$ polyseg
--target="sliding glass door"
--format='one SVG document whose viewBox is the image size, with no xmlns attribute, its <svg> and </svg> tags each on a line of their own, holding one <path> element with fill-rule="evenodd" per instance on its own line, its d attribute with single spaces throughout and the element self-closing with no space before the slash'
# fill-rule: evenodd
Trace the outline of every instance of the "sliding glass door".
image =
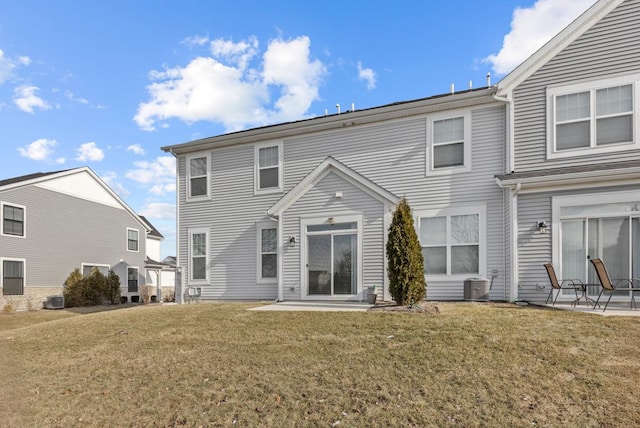
<svg viewBox="0 0 640 428">
<path fill-rule="evenodd" d="M 357 224 L 353 223 L 342 223 L 311 225 L 307 226 L 307 281 L 308 287 L 307 291 L 309 296 L 328 296 L 351 295 L 357 294 L 357 276 L 358 268 L 357 241 L 358 237 Z"/>
<path fill-rule="evenodd" d="M 623 216 L 591 218 L 587 216 L 577 219 L 566 219 L 561 221 L 561 250 L 562 278 L 579 279 L 586 283 L 594 285 L 588 287 L 588 294 L 597 296 L 600 291 L 599 283 L 594 269 L 588 259 L 600 258 L 605 262 L 609 274 L 612 279 L 623 279 L 637 277 L 640 273 L 640 217 L 630 216 Z M 568 295 L 570 290 L 564 290 L 564 294 Z M 615 293 L 623 295 L 629 294 L 624 292 Z"/>
</svg>

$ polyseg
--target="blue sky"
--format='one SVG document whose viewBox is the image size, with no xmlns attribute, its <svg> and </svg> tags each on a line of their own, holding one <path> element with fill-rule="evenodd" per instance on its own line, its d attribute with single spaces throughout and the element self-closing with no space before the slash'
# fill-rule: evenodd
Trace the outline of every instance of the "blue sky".
<svg viewBox="0 0 640 428">
<path fill-rule="evenodd" d="M 0 143 L 4 150 L 0 160 L 0 179 L 88 165 L 136 211 L 146 216 L 165 236 L 161 257 L 175 253 L 175 161 L 159 147 L 256 126 L 335 113 L 337 103 L 344 109 L 359 109 L 447 93 L 453 83 L 457 90 L 486 86 L 486 73 L 491 72 L 493 84 L 591 5 L 595 0 L 504 0 L 489 2 L 458 0 L 363 1 L 359 0 L 315 2 L 263 0 L 259 1 L 132 1 L 112 0 L 107 2 L 24 0 L 4 3 L 0 8 Z"/>
</svg>

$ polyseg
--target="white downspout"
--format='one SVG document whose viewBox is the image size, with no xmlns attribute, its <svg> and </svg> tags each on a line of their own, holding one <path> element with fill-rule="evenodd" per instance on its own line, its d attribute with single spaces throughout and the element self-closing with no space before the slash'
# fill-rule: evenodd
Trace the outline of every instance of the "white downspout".
<svg viewBox="0 0 640 428">
<path fill-rule="evenodd" d="M 518 219 L 517 196 L 521 188 L 521 183 L 518 183 L 515 187 L 510 189 L 510 202 L 511 222 L 510 220 L 511 241 L 509 258 L 510 260 L 510 276 L 511 280 L 510 295 L 510 301 L 517 301 L 519 276 L 518 271 Z M 504 97 L 494 94 L 493 99 L 506 104 L 505 121 L 506 130 L 505 135 L 506 140 L 505 165 L 506 172 L 510 173 L 515 171 L 515 138 L 514 123 L 515 117 L 514 108 L 513 93 L 510 89 Z M 507 301 L 506 286 L 504 290 L 505 295 L 504 297 Z"/>
<path fill-rule="evenodd" d="M 518 251 L 518 194 L 521 188 L 521 183 L 517 183 L 516 187 L 511 190 L 511 249 L 510 253 L 511 267 L 511 276 L 512 280 L 511 289 L 511 301 L 517 301 L 518 297 L 519 271 L 518 266 L 519 262 Z"/>
<path fill-rule="evenodd" d="M 281 213 L 278 217 L 278 228 L 277 226 L 278 234 L 278 261 L 277 266 L 278 288 L 278 301 L 280 302 L 284 301 L 284 296 L 283 273 L 283 256 L 284 252 L 283 239 L 283 214 Z"/>
</svg>

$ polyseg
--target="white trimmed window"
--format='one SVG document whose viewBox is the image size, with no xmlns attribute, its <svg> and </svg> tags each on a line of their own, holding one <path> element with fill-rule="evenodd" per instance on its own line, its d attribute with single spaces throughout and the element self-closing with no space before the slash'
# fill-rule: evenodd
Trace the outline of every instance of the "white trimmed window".
<svg viewBox="0 0 640 428">
<path fill-rule="evenodd" d="M 105 276 L 107 276 L 110 269 L 110 266 L 107 264 L 84 263 L 83 263 L 81 265 L 82 269 L 82 272 L 83 276 L 88 277 L 91 273 L 93 269 L 97 269 L 99 272 Z"/>
<path fill-rule="evenodd" d="M 127 228 L 127 249 L 128 251 L 137 252 L 139 251 L 139 232 L 137 229 Z"/>
<path fill-rule="evenodd" d="M 471 121 L 470 112 L 464 112 L 461 114 L 453 114 L 449 113 L 445 115 L 440 114 L 431 116 L 427 119 L 427 175 L 432 175 L 449 174 L 459 172 L 466 172 L 471 170 L 471 135 L 470 131 Z"/>
<path fill-rule="evenodd" d="M 25 275 L 25 271 L 26 259 L 13 259 L 5 258 L 0 260 L 0 280 L 1 278 L 0 286 L 3 295 L 24 295 Z"/>
<path fill-rule="evenodd" d="M 197 155 L 188 156 L 186 160 L 187 176 L 187 200 L 189 201 L 206 199 L 209 197 L 210 177 L 210 173 L 209 158 L 208 154 L 201 154 Z"/>
<path fill-rule="evenodd" d="M 193 284 L 199 284 L 208 283 L 209 275 L 208 263 L 209 259 L 209 230 L 206 228 L 195 228 L 193 229 L 189 229 L 189 281 Z"/>
<path fill-rule="evenodd" d="M 26 223 L 26 207 L 20 205 L 10 204 L 2 202 L 0 205 L 0 214 L 2 218 L 1 230 L 1 234 L 5 236 L 21 237 L 25 237 L 26 231 L 25 225 Z"/>
<path fill-rule="evenodd" d="M 257 224 L 257 276 L 258 282 L 277 282 L 278 260 L 278 230 L 275 222 L 271 221 L 270 222 L 260 223 Z"/>
<path fill-rule="evenodd" d="M 130 293 L 138 293 L 139 271 L 138 267 L 128 266 L 127 269 L 127 282 L 128 286 L 127 291 Z"/>
<path fill-rule="evenodd" d="M 282 163 L 283 147 L 282 143 L 267 143 L 255 145 L 255 153 L 254 157 L 255 169 L 255 194 L 279 192 L 282 191 Z"/>
<path fill-rule="evenodd" d="M 574 85 L 548 88 L 547 91 L 549 116 L 548 121 L 548 158 L 556 158 L 633 149 L 639 147 L 637 126 L 635 126 L 635 117 L 638 110 L 638 82 L 640 75 L 630 77 L 620 77 L 599 81 L 582 83 Z"/>
<path fill-rule="evenodd" d="M 486 237 L 485 217 L 486 209 L 483 205 L 475 207 L 466 207 L 427 211 L 417 213 L 418 232 L 423 254 L 425 275 L 429 277 L 467 277 L 471 275 L 483 275 L 485 271 Z"/>
</svg>

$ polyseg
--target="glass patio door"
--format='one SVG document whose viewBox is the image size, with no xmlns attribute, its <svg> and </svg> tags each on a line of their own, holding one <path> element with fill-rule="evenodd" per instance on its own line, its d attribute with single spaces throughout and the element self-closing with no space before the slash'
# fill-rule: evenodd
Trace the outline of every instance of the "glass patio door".
<svg viewBox="0 0 640 428">
<path fill-rule="evenodd" d="M 307 292 L 309 296 L 323 296 L 352 295 L 357 293 L 357 227 L 355 223 L 338 223 L 334 224 L 311 225 L 307 226 L 307 281 L 308 287 Z"/>
<path fill-rule="evenodd" d="M 640 218 L 618 217 L 607 217 L 605 218 L 588 218 L 562 221 L 562 277 L 579 279 L 588 284 L 599 284 L 595 271 L 588 259 L 600 258 L 605 262 L 609 274 L 612 279 L 637 277 L 640 272 L 640 224 Z M 600 291 L 600 285 L 592 285 L 587 289 L 589 296 L 597 296 Z M 563 294 L 569 295 L 571 290 L 563 290 Z M 628 293 L 620 292 L 616 294 L 624 295 Z"/>
</svg>

